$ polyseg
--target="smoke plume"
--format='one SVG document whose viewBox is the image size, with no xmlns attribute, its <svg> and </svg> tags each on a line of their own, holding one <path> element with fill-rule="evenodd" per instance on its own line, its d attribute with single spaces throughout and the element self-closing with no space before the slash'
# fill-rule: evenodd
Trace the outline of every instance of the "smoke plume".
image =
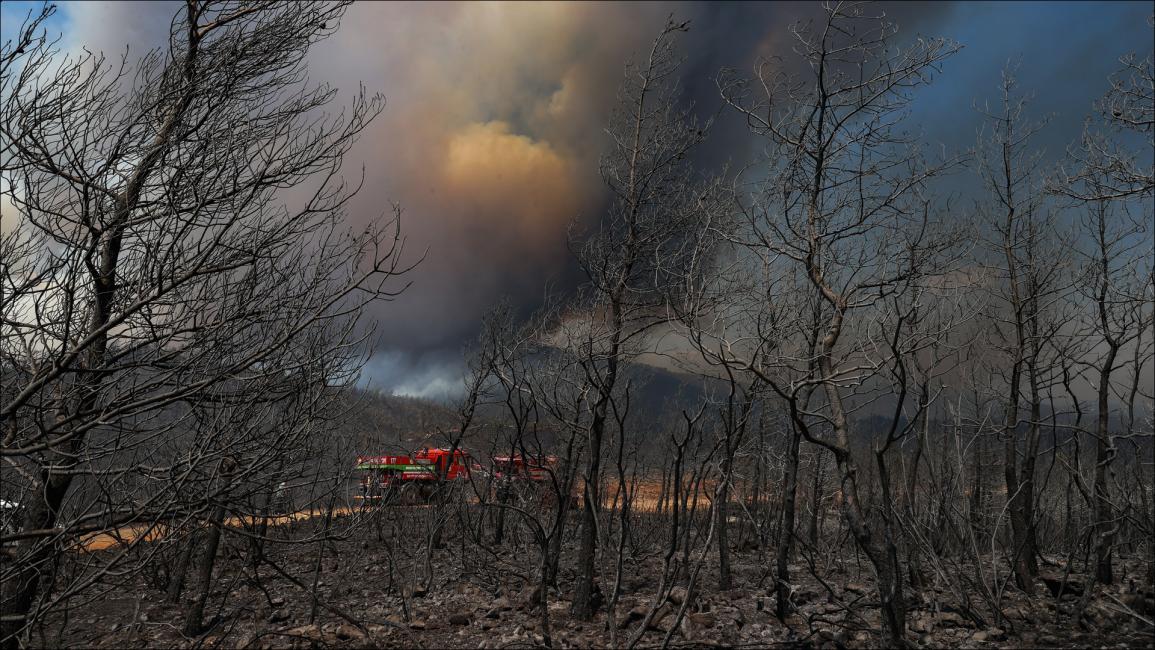
<svg viewBox="0 0 1155 650">
<path fill-rule="evenodd" d="M 789 25 L 818 16 L 818 3 L 362 3 L 351 6 L 334 36 L 318 45 L 310 57 L 310 78 L 334 86 L 347 98 L 362 85 L 387 97 L 385 112 L 366 132 L 346 163 L 351 176 L 365 166 L 366 185 L 351 206 L 350 227 L 359 228 L 389 213 L 392 203 L 403 205 L 408 253 L 426 258 L 412 274 L 413 287 L 400 298 L 377 308 L 377 352 L 365 371 L 370 384 L 391 392 L 435 397 L 451 395 L 459 385 L 460 351 L 474 334 L 480 316 L 504 295 L 525 314 L 540 302 L 545 284 L 570 287 L 577 279 L 566 245 L 570 225 L 595 220 L 605 201 L 597 164 L 605 143 L 604 130 L 628 59 L 638 59 L 669 16 L 691 21 L 691 31 L 682 41 L 684 94 L 703 118 L 720 110 L 714 79 L 722 66 L 749 71 L 757 58 L 779 55 L 789 62 L 794 44 Z M 955 148 L 970 145 L 979 120 L 971 102 L 993 96 L 1003 64 L 1021 54 L 1023 87 L 1052 88 L 1039 104 L 1062 114 L 1049 135 L 1055 155 L 1077 135 L 1077 126 L 1121 54 L 1150 38 L 1145 22 L 1150 5 L 1113 5 L 1110 12 L 1072 4 L 1060 13 L 1041 5 L 978 5 L 947 3 L 880 4 L 911 39 L 920 34 L 949 36 L 963 42 L 966 66 L 953 63 L 914 109 L 928 141 L 942 141 Z M 66 3 L 53 26 L 63 33 L 62 47 L 76 51 L 83 47 L 116 56 L 130 46 L 130 59 L 164 43 L 179 3 Z M 760 152 L 743 123 L 721 115 L 709 144 L 694 161 L 702 168 L 739 167 Z M 1120 42 L 1119 52 L 1102 52 L 1103 42 Z M 1054 74 L 1076 78 L 1074 84 L 1052 83 Z M 5 19 L 28 7 L 5 5 Z M 1024 40 L 1027 28 L 1050 31 Z M 953 69 L 968 75 L 950 80 Z"/>
</svg>

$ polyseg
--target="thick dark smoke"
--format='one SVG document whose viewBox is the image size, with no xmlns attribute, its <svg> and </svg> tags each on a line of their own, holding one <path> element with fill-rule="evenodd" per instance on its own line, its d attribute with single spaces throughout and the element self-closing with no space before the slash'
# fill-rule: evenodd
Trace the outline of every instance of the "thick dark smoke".
<svg viewBox="0 0 1155 650">
<path fill-rule="evenodd" d="M 360 83 L 387 96 L 386 112 L 367 132 L 347 163 L 350 174 L 365 166 L 367 183 L 351 209 L 354 228 L 388 213 L 391 203 L 403 205 L 409 253 L 427 257 L 412 276 L 413 286 L 403 297 L 378 309 L 378 347 L 365 372 L 370 384 L 387 391 L 432 397 L 452 396 L 460 386 L 461 348 L 474 336 L 479 317 L 504 295 L 525 314 L 539 304 L 547 281 L 565 290 L 577 281 L 566 247 L 568 224 L 595 219 L 605 200 L 597 169 L 604 142 L 604 126 L 615 99 L 624 61 L 643 51 L 669 15 L 693 22 L 684 42 L 684 89 L 703 119 L 718 113 L 720 103 L 714 80 L 722 67 L 749 71 L 758 58 L 778 55 L 789 61 L 794 42 L 789 25 L 817 17 L 817 3 L 458 4 L 365 2 L 350 8 L 335 36 L 317 47 L 311 58 L 311 77 L 351 95 Z M 1003 64 L 1020 55 L 1023 87 L 1043 90 L 1038 111 L 1061 114 L 1045 135 L 1051 155 L 1059 155 L 1102 90 L 1118 56 L 1130 49 L 1149 50 L 1148 4 L 1116 5 L 1105 21 L 1080 18 L 1091 6 L 1066 5 L 1063 12 L 1045 5 L 922 3 L 880 4 L 908 35 L 948 36 L 966 46 L 914 110 L 927 138 L 956 150 L 973 144 L 979 119 L 971 104 L 993 96 Z M 163 43 L 176 5 L 133 3 L 64 4 L 64 46 L 118 53 L 129 43 L 135 56 Z M 740 122 L 724 114 L 695 162 L 703 169 L 739 168 L 759 152 Z M 1104 43 L 1119 43 L 1118 51 L 1103 51 Z M 959 180 L 953 188 L 965 192 L 968 183 Z"/>
</svg>

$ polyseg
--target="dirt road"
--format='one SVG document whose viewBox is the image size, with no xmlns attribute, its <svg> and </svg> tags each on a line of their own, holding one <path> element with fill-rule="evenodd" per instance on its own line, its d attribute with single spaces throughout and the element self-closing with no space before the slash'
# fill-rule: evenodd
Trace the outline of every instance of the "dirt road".
<svg viewBox="0 0 1155 650">
<path fill-rule="evenodd" d="M 162 524 L 137 524 L 124 526 L 112 531 L 90 534 L 80 538 L 79 550 L 92 551 L 102 550 L 121 545 L 127 545 L 139 540 L 148 542 L 163 539 L 169 532 L 169 525 Z M 311 509 L 293 513 L 267 517 L 267 523 L 271 526 L 278 526 L 326 515 L 326 509 Z M 260 523 L 260 518 L 255 516 L 248 517 L 232 517 L 225 520 L 224 525 L 235 528 Z M 352 513 L 348 507 L 334 508 L 333 516 L 345 516 Z"/>
</svg>

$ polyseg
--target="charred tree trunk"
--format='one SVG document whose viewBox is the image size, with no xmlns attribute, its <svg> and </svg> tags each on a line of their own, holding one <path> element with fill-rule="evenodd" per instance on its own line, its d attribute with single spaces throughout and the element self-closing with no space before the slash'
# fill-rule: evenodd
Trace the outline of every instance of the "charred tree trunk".
<svg viewBox="0 0 1155 650">
<path fill-rule="evenodd" d="M 213 571 L 220 542 L 225 510 L 224 505 L 220 504 L 215 507 L 212 513 L 206 538 L 204 550 L 200 558 L 197 572 L 200 590 L 187 611 L 182 633 L 189 638 L 199 635 L 203 628 L 203 614 L 207 600 L 211 592 Z"/>
<path fill-rule="evenodd" d="M 906 647 L 905 633 L 906 611 L 901 570 L 895 545 L 888 535 L 885 543 L 880 544 L 875 538 L 866 521 L 863 508 L 858 496 L 857 466 L 848 453 L 836 453 L 836 462 L 840 471 L 843 500 L 842 511 L 852 536 L 875 570 L 882 618 L 884 641 L 891 647 L 899 648 Z"/>
<path fill-rule="evenodd" d="M 801 434 L 796 426 L 792 426 L 791 438 L 783 480 L 782 491 L 782 508 L 778 533 L 776 560 L 776 615 L 781 622 L 792 612 L 789 601 L 790 587 L 789 561 L 793 548 L 799 455 Z M 816 524 L 812 523 L 811 535 L 816 536 Z"/>
<path fill-rule="evenodd" d="M 1004 439 L 1004 479 L 1008 502 L 1008 514 L 1011 525 L 1011 560 L 1017 586 L 1026 593 L 1033 593 L 1033 578 L 1028 561 L 1029 552 L 1027 546 L 1029 524 L 1025 504 L 1028 499 L 1020 479 L 1017 437 L 1018 411 L 1021 371 L 1021 361 L 1016 359 L 1013 366 L 1003 429 Z"/>
<path fill-rule="evenodd" d="M 858 546 L 867 556 L 876 572 L 885 641 L 893 647 L 905 647 L 906 611 L 900 567 L 895 546 L 887 530 L 885 544 L 880 544 L 867 522 L 865 509 L 859 500 L 858 467 L 850 452 L 850 433 L 842 395 L 837 383 L 832 361 L 832 354 L 843 327 L 846 305 L 843 298 L 830 296 L 829 288 L 817 282 L 819 286 L 832 300 L 834 311 L 828 330 L 822 340 L 817 365 L 830 412 L 830 420 L 838 444 L 830 448 L 834 455 L 841 479 L 842 505 L 843 516 Z M 879 462 L 880 470 L 886 470 L 880 457 Z M 811 269 L 812 276 L 817 277 L 818 270 Z M 884 473 L 881 477 L 885 484 L 887 478 Z M 795 409 L 796 422 L 799 417 Z"/>
<path fill-rule="evenodd" d="M 822 473 L 823 469 L 824 455 L 819 447 L 815 452 L 816 459 L 815 466 L 812 476 L 811 509 L 807 537 L 812 547 L 816 547 L 818 543 L 820 519 L 823 499 L 821 490 L 823 481 Z"/>
<path fill-rule="evenodd" d="M 1098 414 L 1096 432 L 1096 461 L 1093 491 L 1095 506 L 1095 564 L 1096 581 L 1102 584 L 1112 584 L 1114 580 L 1111 549 L 1114 533 L 1116 529 L 1107 482 L 1107 469 L 1114 457 L 1115 450 L 1110 438 L 1109 405 L 1111 375 L 1118 348 L 1113 343 L 1109 343 L 1108 353 L 1100 373 L 1098 392 Z"/>
<path fill-rule="evenodd" d="M 41 539 L 34 537 L 19 543 L 16 550 L 22 557 L 22 570 L 17 573 L 16 577 L 5 582 L 2 589 L 3 598 L 2 603 L 3 621 L 0 625 L 0 646 L 5 650 L 20 648 L 18 637 L 26 625 L 24 617 L 31 609 L 38 592 L 42 575 L 48 573 L 47 567 L 56 560 L 54 546 L 46 543 Z M 23 530 L 50 530 L 55 527 L 61 505 L 72 481 L 71 473 L 55 474 L 50 467 L 42 475 L 43 490 L 40 498 L 32 501 L 23 521 Z"/>
<path fill-rule="evenodd" d="M 174 570 L 166 592 L 166 600 L 171 603 L 179 603 L 185 586 L 189 566 L 200 542 L 200 534 L 198 530 L 190 536 L 181 552 Z"/>
<path fill-rule="evenodd" d="M 593 600 L 596 579 L 597 515 L 600 504 L 600 452 L 605 421 L 604 405 L 599 407 L 600 413 L 596 413 L 590 431 L 590 458 L 584 487 L 579 549 L 577 561 L 577 576 L 571 608 L 571 615 L 578 620 L 590 620 L 594 615 Z"/>
<path fill-rule="evenodd" d="M 930 423 L 930 388 L 925 380 L 920 383 L 918 400 L 921 421 L 917 432 L 914 455 L 911 461 L 904 498 L 906 514 L 912 524 L 918 522 L 919 510 L 917 499 L 919 468 L 925 449 Z M 915 544 L 908 544 L 907 548 L 908 570 L 911 586 L 916 589 L 920 589 L 924 581 L 920 559 Z M 936 549 L 941 545 L 941 538 L 936 536 L 932 538 L 932 543 Z M 890 499 L 885 494 L 890 489 L 884 485 L 884 502 L 891 503 Z"/>
<path fill-rule="evenodd" d="M 1021 480 L 1023 496 L 1023 516 L 1025 526 L 1022 552 L 1028 574 L 1032 582 L 1039 572 L 1038 561 L 1039 552 L 1036 529 L 1036 517 L 1035 513 L 1036 499 L 1035 476 L 1041 432 L 1041 399 L 1038 386 L 1037 370 L 1032 363 L 1030 370 L 1031 414 L 1026 445 L 1026 454 L 1024 458 L 1021 473 Z"/>
<path fill-rule="evenodd" d="M 718 501 L 715 507 L 716 528 L 719 558 L 719 590 L 726 591 L 732 588 L 732 576 L 729 553 L 728 530 L 729 509 L 728 504 L 730 488 L 727 482 L 728 469 L 724 469 L 723 478 L 717 494 Z"/>
<path fill-rule="evenodd" d="M 721 465 L 721 477 L 716 496 L 714 511 L 719 563 L 719 589 L 726 592 L 732 588 L 732 576 L 730 560 L 729 535 L 729 501 L 731 492 L 734 458 L 741 441 L 751 402 L 747 397 L 740 405 L 735 405 L 737 388 L 734 376 L 730 373 L 731 391 L 723 424 L 725 428 L 724 453 Z M 727 373 L 731 372 L 727 366 Z"/>
<path fill-rule="evenodd" d="M 99 369 L 104 363 L 109 337 L 105 325 L 109 322 L 117 293 L 116 270 L 122 245 L 123 225 L 114 225 L 106 235 L 100 235 L 92 244 L 99 252 L 99 266 L 91 271 L 94 307 L 88 327 L 93 343 L 80 355 L 82 371 L 77 373 L 78 390 L 76 401 L 64 400 L 56 408 L 56 422 L 61 425 L 71 419 L 72 409 L 76 413 L 92 412 L 96 406 L 102 379 Z M 57 527 L 60 510 L 70 488 L 85 435 L 67 427 L 59 435 L 63 440 L 49 446 L 49 461 L 44 464 L 40 475 L 41 489 L 35 491 L 39 497 L 32 500 L 23 521 L 23 531 L 51 530 Z M 25 626 L 25 619 L 37 596 L 42 576 L 51 572 L 47 569 L 55 560 L 55 547 L 38 537 L 31 537 L 18 546 L 19 551 L 26 560 L 15 578 L 7 581 L 0 590 L 4 618 L 0 625 L 0 641 L 5 649 L 17 646 L 17 636 Z M 146 160 L 121 199 L 114 224 L 121 224 L 128 218 L 128 200 L 134 202 L 143 178 L 150 172 L 156 160 Z"/>
<path fill-rule="evenodd" d="M 598 531 L 598 512 L 600 508 L 601 452 L 610 405 L 617 378 L 623 331 L 622 311 L 622 295 L 625 290 L 625 284 L 619 284 L 612 295 L 610 304 L 611 316 L 611 339 L 607 356 L 605 375 L 600 384 L 589 432 L 589 459 L 585 481 L 584 498 L 577 568 L 578 572 L 570 614 L 577 620 L 591 620 L 595 610 L 593 601 L 596 587 L 596 555 Z"/>
</svg>

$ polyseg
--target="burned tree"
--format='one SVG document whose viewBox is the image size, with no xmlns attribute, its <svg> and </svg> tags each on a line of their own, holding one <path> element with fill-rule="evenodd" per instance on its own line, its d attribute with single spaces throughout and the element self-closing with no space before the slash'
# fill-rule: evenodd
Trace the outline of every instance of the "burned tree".
<svg viewBox="0 0 1155 650">
<path fill-rule="evenodd" d="M 889 379 L 901 372 L 904 359 L 925 343 L 900 331 L 915 295 L 940 269 L 940 258 L 953 242 L 939 233 L 922 190 L 930 177 L 942 172 L 949 163 L 927 164 L 914 142 L 898 128 L 914 89 L 926 84 L 958 46 L 944 39 L 919 40 L 903 48 L 896 42 L 896 26 L 855 3 L 829 3 L 822 22 L 794 29 L 806 74 L 794 77 L 769 61 L 759 66 L 753 83 L 730 74 L 721 80 L 723 97 L 767 143 L 769 172 L 762 193 L 744 210 L 751 225 L 743 243 L 804 278 L 821 305 L 822 325 L 815 339 L 812 371 L 786 383 L 768 373 L 765 379 L 786 402 L 804 438 L 833 454 L 841 482 L 842 514 L 855 541 L 876 571 L 885 642 L 897 646 L 905 645 L 906 608 L 897 527 L 887 502 L 883 504 L 881 522 L 871 521 L 859 490 L 866 469 L 852 452 L 853 424 L 850 417 L 870 376 Z M 880 482 L 887 484 L 885 452 L 907 429 L 893 426 L 872 450 Z M 813 385 L 823 401 L 807 408 L 802 398 Z"/>
<path fill-rule="evenodd" d="M 1112 425 L 1112 397 L 1121 397 L 1117 377 L 1130 362 L 1136 379 L 1145 360 L 1141 339 L 1152 326 L 1151 304 L 1155 273 L 1150 265 L 1152 200 L 1155 195 L 1155 169 L 1151 165 L 1150 152 L 1155 146 L 1155 64 L 1150 56 L 1143 60 L 1132 54 L 1121 58 L 1122 69 L 1110 78 L 1111 89 L 1097 104 L 1098 119 L 1088 120 L 1078 144 L 1070 148 L 1067 161 L 1049 187 L 1055 193 L 1072 201 L 1078 213 L 1079 253 L 1080 268 L 1076 280 L 1076 302 L 1083 317 L 1074 337 L 1082 341 L 1083 353 L 1078 362 L 1090 371 L 1096 395 L 1095 456 L 1093 483 L 1090 489 L 1095 521 L 1093 541 L 1096 580 L 1107 585 L 1114 581 L 1111 547 L 1120 522 L 1110 490 L 1109 469 L 1118 452 L 1115 440 L 1120 428 Z M 1124 435 L 1134 435 L 1133 406 Z M 1134 389 L 1124 403 L 1134 403 Z M 1123 352 L 1130 348 L 1135 352 L 1131 358 Z"/>
<path fill-rule="evenodd" d="M 97 580 L 91 573 L 47 592 L 40 588 L 60 553 L 74 547 L 79 535 L 126 526 L 204 518 L 243 497 L 242 490 L 263 492 L 271 468 L 297 462 L 334 395 L 357 373 L 368 328 L 359 319 L 364 305 L 402 289 L 389 282 L 402 270 L 396 216 L 359 233 L 348 232 L 341 223 L 356 187 L 342 181 L 340 160 L 382 105 L 382 98 L 360 93 L 343 115 L 326 114 L 337 92 L 306 82 L 305 53 L 336 28 L 345 6 L 321 4 L 267 5 L 189 0 L 172 21 L 167 49 L 146 54 L 134 67 L 93 54 L 64 57 L 29 26 L 19 41 L 3 46 L 0 124 L 4 197 L 12 206 L 0 246 L 2 400 L 4 495 L 19 495 L 25 508 L 13 561 L 3 566 L 3 637 L 6 648 L 53 605 Z M 192 615 L 187 629 L 195 632 L 201 623 Z M 97 576 L 112 565 L 92 567 Z"/>
<path fill-rule="evenodd" d="M 1054 383 L 1055 354 L 1058 323 L 1053 306 L 1069 287 L 1063 258 L 1057 254 L 1061 239 L 1055 224 L 1056 209 L 1046 201 L 1040 170 L 1041 152 L 1032 148 L 1033 139 L 1047 122 L 1030 122 L 1026 114 L 1030 98 L 1017 95 L 1013 68 L 1004 70 L 998 109 L 981 108 L 986 124 L 976 152 L 977 170 L 990 197 L 981 207 L 983 239 L 992 256 L 985 289 L 990 296 L 989 316 L 981 346 L 999 351 L 999 359 L 988 359 L 994 366 L 994 375 L 1002 377 L 1003 421 L 1000 434 L 1004 445 L 1004 477 L 1011 528 L 1011 559 L 1017 587 L 1031 593 L 1038 573 L 1035 504 L 1037 499 L 1036 466 L 1040 448 L 1044 392 Z M 1025 421 L 1027 430 L 1024 441 L 1020 430 Z"/>
<path fill-rule="evenodd" d="M 647 333 L 661 321 L 662 285 L 678 262 L 679 245 L 694 197 L 688 155 L 704 138 L 707 125 L 696 124 L 690 109 L 681 106 L 676 75 L 680 61 L 674 48 L 675 37 L 688 26 L 670 21 L 655 40 L 644 63 L 628 67 L 626 80 L 620 91 L 620 102 L 608 130 L 612 147 L 601 163 L 601 174 L 612 199 L 606 213 L 578 249 L 578 260 L 588 280 L 577 304 L 586 323 L 584 338 L 574 351 L 592 388 L 589 417 L 577 580 L 571 605 L 574 617 L 587 620 L 594 614 L 593 598 L 596 587 L 595 556 L 597 545 L 603 441 L 616 413 L 623 421 L 628 413 L 624 403 L 616 403 L 624 366 L 637 355 Z"/>
</svg>

